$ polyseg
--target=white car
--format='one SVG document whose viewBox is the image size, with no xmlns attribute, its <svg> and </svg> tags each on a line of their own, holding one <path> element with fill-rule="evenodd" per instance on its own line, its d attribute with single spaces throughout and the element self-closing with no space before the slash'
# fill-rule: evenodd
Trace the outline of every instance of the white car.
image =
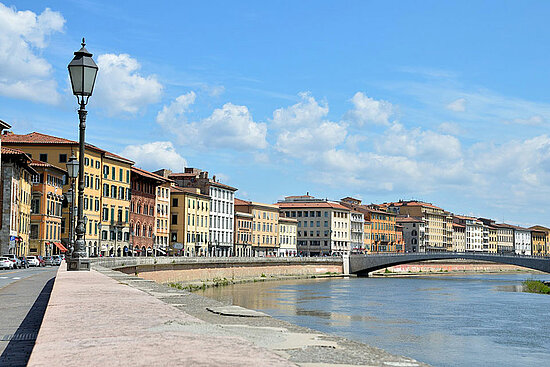
<svg viewBox="0 0 550 367">
<path fill-rule="evenodd" d="M 39 261 L 36 256 L 27 256 L 27 260 L 29 267 L 31 266 L 35 267 L 39 267 L 40 265 Z"/>
<path fill-rule="evenodd" d="M 6 257 L 0 257 L 0 268 L 5 269 L 11 269 L 13 268 L 13 264 L 11 260 Z"/>
<path fill-rule="evenodd" d="M 5 257 L 11 260 L 12 264 L 14 269 L 18 268 L 21 269 L 22 267 L 22 265 L 20 259 L 14 254 L 3 254 L 2 257 Z"/>
</svg>

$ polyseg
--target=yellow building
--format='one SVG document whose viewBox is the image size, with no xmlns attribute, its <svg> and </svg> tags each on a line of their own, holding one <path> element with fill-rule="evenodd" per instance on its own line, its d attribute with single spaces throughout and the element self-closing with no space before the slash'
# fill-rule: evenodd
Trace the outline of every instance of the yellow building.
<svg viewBox="0 0 550 367">
<path fill-rule="evenodd" d="M 543 226 L 537 225 L 528 228 L 532 230 L 531 238 L 532 240 L 532 256 L 550 256 L 550 229 Z"/>
<path fill-rule="evenodd" d="M 252 257 L 252 238 L 253 216 L 252 214 L 235 211 L 234 217 L 235 222 L 234 229 L 234 252 L 235 256 L 242 257 Z"/>
<path fill-rule="evenodd" d="M 448 212 L 432 204 L 424 202 L 411 200 L 413 201 L 402 201 L 390 203 L 385 203 L 380 205 L 381 209 L 398 214 L 421 218 L 425 224 L 425 240 L 424 238 L 426 252 L 431 252 L 452 251 L 453 246 L 452 235 L 452 215 Z"/>
<path fill-rule="evenodd" d="M 103 151 L 102 170 L 102 176 L 101 227 L 100 245 L 96 247 L 94 242 L 94 255 L 96 255 L 98 250 L 104 255 L 122 256 L 127 254 L 130 244 L 129 214 L 131 195 L 130 191 L 131 187 L 130 182 L 132 161 L 111 153 Z M 97 224 L 91 224 L 88 218 L 88 229 L 90 234 L 96 235 Z"/>
<path fill-rule="evenodd" d="M 247 201 L 235 198 L 234 204 L 235 206 L 235 211 L 252 214 L 253 218 L 252 229 L 252 244 L 253 256 L 258 256 L 262 257 L 269 256 L 277 256 L 278 250 L 280 246 L 278 241 L 279 235 L 278 225 L 279 221 L 279 207 L 276 205 L 259 203 L 255 202 Z"/>
<path fill-rule="evenodd" d="M 92 145 L 86 144 L 84 160 L 79 157 L 79 143 L 75 141 L 35 132 L 20 135 L 7 132 L 2 135 L 2 142 L 4 146 L 22 150 L 34 159 L 51 164 L 65 170 L 68 159 L 74 154 L 85 169 L 85 183 L 83 208 L 86 224 L 85 242 L 87 254 L 91 256 L 118 254 L 122 253 L 123 246 L 127 246 L 129 237 L 129 225 L 126 219 L 129 208 L 130 168 L 133 162 Z M 68 208 L 63 211 L 61 238 L 65 245 L 68 241 Z M 64 193 L 71 187 L 67 183 L 63 188 Z M 116 195 L 112 192 L 113 188 L 117 190 Z M 78 182 L 75 182 L 75 188 L 78 189 Z M 123 211 L 119 217 L 119 210 Z M 108 193 L 105 185 L 109 187 Z"/>
<path fill-rule="evenodd" d="M 32 176 L 31 220 L 29 247 L 29 255 L 35 255 L 46 256 L 54 254 L 58 254 L 67 250 L 61 243 L 61 232 L 63 195 L 62 194 L 64 180 L 66 171 L 47 163 L 34 160 L 30 165 L 38 173 Z"/>
<path fill-rule="evenodd" d="M 200 193 L 200 189 L 196 188 L 185 188 L 174 186 L 171 189 L 171 196 L 172 202 L 170 208 L 171 212 L 170 227 L 170 252 L 182 254 L 186 256 L 208 256 L 208 243 L 209 223 L 210 197 Z"/>
<path fill-rule="evenodd" d="M 31 219 L 30 215 L 31 189 L 31 176 L 37 173 L 30 165 L 31 158 L 21 150 L 13 149 L 6 147 L 1 147 L 1 173 L 3 186 L 1 194 L 1 202 L 2 206 L 0 212 L 2 216 L 0 224 L 0 255 L 9 254 L 14 254 L 18 256 L 22 256 L 27 255 L 29 247 L 29 236 Z"/>
</svg>

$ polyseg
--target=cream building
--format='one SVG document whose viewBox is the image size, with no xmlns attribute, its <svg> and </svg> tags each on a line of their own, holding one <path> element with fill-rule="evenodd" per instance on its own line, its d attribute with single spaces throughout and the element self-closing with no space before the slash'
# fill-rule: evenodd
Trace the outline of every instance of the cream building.
<svg viewBox="0 0 550 367">
<path fill-rule="evenodd" d="M 351 227 L 350 209 L 338 203 L 312 197 L 308 195 L 303 196 L 287 196 L 284 201 L 279 201 L 277 205 L 287 218 L 292 218 L 297 220 L 297 250 L 299 255 L 310 256 L 340 255 L 351 252 L 351 243 L 350 239 Z"/>
<path fill-rule="evenodd" d="M 270 256 L 276 256 L 279 251 L 279 209 L 276 205 L 247 201 L 239 199 L 234 199 L 235 210 L 244 213 L 249 213 L 253 215 L 252 232 L 252 250 L 253 256 L 261 257 Z"/>
<path fill-rule="evenodd" d="M 279 242 L 280 246 L 278 250 L 278 256 L 286 257 L 293 256 L 297 256 L 297 220 L 292 218 L 288 218 L 281 216 L 279 218 Z"/>
</svg>

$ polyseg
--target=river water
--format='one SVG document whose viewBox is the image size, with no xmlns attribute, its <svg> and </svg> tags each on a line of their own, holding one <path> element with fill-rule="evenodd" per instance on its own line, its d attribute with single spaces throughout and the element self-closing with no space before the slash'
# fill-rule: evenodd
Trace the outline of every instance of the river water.
<svg viewBox="0 0 550 367">
<path fill-rule="evenodd" d="M 275 317 L 292 323 L 366 343 L 395 354 L 404 355 L 437 366 L 550 366 L 550 295 L 533 294 L 521 292 L 521 281 L 528 279 L 550 280 L 550 275 L 520 273 L 512 274 L 408 277 L 398 278 L 341 278 L 252 283 L 206 289 L 199 294 L 265 312 Z"/>
</svg>

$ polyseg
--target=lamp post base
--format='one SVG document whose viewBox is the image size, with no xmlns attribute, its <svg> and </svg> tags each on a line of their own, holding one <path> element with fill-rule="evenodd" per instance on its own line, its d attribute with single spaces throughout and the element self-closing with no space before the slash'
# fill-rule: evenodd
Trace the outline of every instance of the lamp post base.
<svg viewBox="0 0 550 367">
<path fill-rule="evenodd" d="M 78 258 L 74 259 L 67 259 L 67 270 L 70 271 L 89 271 L 90 269 L 90 259 L 86 258 Z"/>
</svg>

